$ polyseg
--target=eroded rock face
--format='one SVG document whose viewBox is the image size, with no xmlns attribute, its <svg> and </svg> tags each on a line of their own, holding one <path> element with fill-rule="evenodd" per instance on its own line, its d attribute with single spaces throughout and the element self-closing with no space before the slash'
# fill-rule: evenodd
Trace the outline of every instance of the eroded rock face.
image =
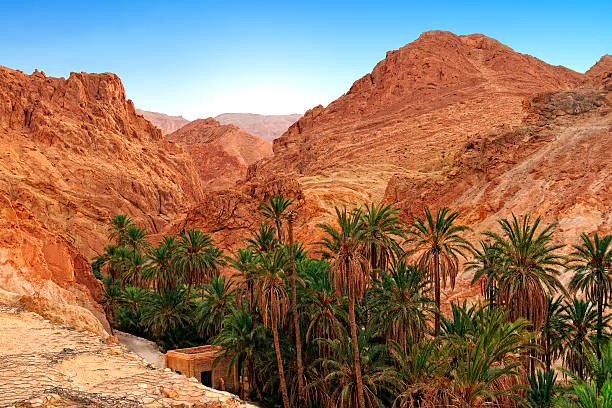
<svg viewBox="0 0 612 408">
<path fill-rule="evenodd" d="M 196 164 L 198 172 L 205 188 L 209 190 L 227 188 L 234 185 L 245 177 L 248 166 L 264 158 L 272 155 L 272 148 L 271 144 L 258 137 L 248 133 L 235 125 L 222 125 L 213 118 L 195 120 L 173 133 L 168 135 L 167 139 L 184 146 L 191 156 Z"/>
<path fill-rule="evenodd" d="M 49 228 L 65 234 L 88 260 L 101 251 L 105 242 L 107 223 L 115 213 L 126 213 L 151 231 L 159 230 L 187 207 L 198 201 L 202 195 L 201 184 L 192 160 L 181 147 L 164 139 L 160 130 L 135 112 L 132 102 L 125 99 L 125 91 L 118 77 L 113 74 L 72 73 L 68 79 L 46 77 L 42 71 L 29 75 L 0 66 L 0 191 L 13 200 L 26 205 L 33 215 Z"/>
<path fill-rule="evenodd" d="M 526 99 L 523 105 L 525 109 L 523 123 L 517 126 L 501 125 L 471 136 L 461 150 L 457 152 L 452 163 L 444 167 L 437 177 L 416 177 L 412 174 L 396 174 L 388 183 L 385 194 L 385 201 L 394 203 L 400 207 L 405 220 L 410 222 L 412 214 L 419 214 L 425 204 L 435 207 L 448 206 L 462 212 L 461 221 L 474 228 L 470 238 L 476 240 L 481 232 L 488 230 L 500 230 L 496 220 L 517 215 L 541 216 L 544 223 L 557 223 L 556 238 L 559 243 L 566 244 L 576 243 L 581 232 L 590 233 L 596 231 L 603 235 L 609 234 L 612 229 L 612 157 L 609 152 L 612 141 L 612 92 L 607 86 L 608 73 L 602 73 L 598 82 L 588 77 L 573 90 L 540 93 Z M 472 277 L 463 275 L 459 288 L 449 293 L 449 298 L 466 297 L 470 292 L 465 284 Z M 568 284 L 571 274 L 564 274 L 561 281 Z M 572 250 L 568 245 L 563 251 Z"/>
<path fill-rule="evenodd" d="M 257 162 L 249 170 L 249 181 L 272 173 L 290 173 L 301 184 L 306 200 L 314 200 L 327 213 L 336 205 L 352 206 L 364 201 L 385 201 L 399 204 L 407 221 L 410 213 L 420 213 L 425 205 L 436 207 L 446 205 L 463 210 L 465 221 L 478 230 L 495 227 L 494 219 L 514 212 L 546 215 L 546 221 L 559 221 L 561 225 L 573 225 L 559 236 L 572 242 L 579 228 L 587 231 L 608 226 L 610 212 L 601 206 L 610 196 L 610 158 L 604 154 L 606 144 L 610 146 L 609 87 L 612 61 L 609 56 L 604 57 L 585 75 L 557 66 L 551 66 L 533 57 L 517 53 L 497 41 L 482 35 L 457 36 L 451 33 L 435 31 L 422 34 L 416 41 L 392 52 L 367 75 L 355 82 L 349 91 L 327 107 L 318 106 L 309 111 L 274 143 L 274 157 Z M 588 144 L 589 161 L 582 162 Z"/>
<path fill-rule="evenodd" d="M 271 178 L 257 182 L 245 183 L 239 187 L 206 193 L 201 201 L 183 216 L 167 228 L 167 233 L 176 234 L 190 228 L 197 228 L 210 233 L 218 246 L 224 250 L 229 255 L 234 251 L 245 246 L 244 240 L 265 220 L 259 213 L 259 207 L 262 202 L 277 194 L 282 194 L 294 202 L 292 209 L 297 210 L 299 214 L 295 225 L 296 239 L 308 239 L 307 232 L 312 225 L 316 209 L 305 198 L 300 185 L 295 179 L 288 177 Z"/>
<path fill-rule="evenodd" d="M 310 110 L 282 136 L 274 142 L 275 156 L 258 164 L 258 175 L 270 172 L 286 172 L 306 177 L 318 176 L 333 185 L 334 172 L 342 170 L 358 171 L 364 168 L 379 175 L 371 180 L 354 180 L 356 184 L 372 192 L 373 199 L 380 199 L 389 178 L 398 171 L 436 172 L 456 153 L 470 134 L 481 132 L 501 123 L 516 125 L 521 123 L 523 113 L 522 102 L 525 97 L 538 92 L 562 90 L 572 88 L 581 80 L 581 75 L 565 68 L 551 66 L 533 57 L 518 53 L 493 39 L 481 35 L 457 36 L 451 33 L 435 31 L 422 34 L 417 40 L 396 51 L 391 51 L 371 72 L 355 82 L 349 91 L 325 108 L 319 106 Z"/>
<path fill-rule="evenodd" d="M 366 201 L 385 201 L 399 206 L 404 220 L 409 221 L 427 205 L 436 208 L 447 205 L 462 212 L 461 222 L 475 228 L 471 238 L 476 239 L 482 231 L 497 228 L 497 219 L 515 214 L 542 215 L 545 223 L 559 222 L 558 241 L 574 243 L 580 232 L 598 231 L 609 233 L 612 227 L 612 158 L 607 152 L 612 144 L 611 94 L 612 86 L 612 60 L 606 55 L 585 75 L 561 67 L 551 66 L 531 56 L 520 54 L 494 40 L 481 35 L 458 36 L 447 32 L 429 32 L 399 50 L 391 52 L 367 75 L 355 82 L 348 92 L 326 107 L 318 106 L 310 110 L 281 137 L 274 142 L 274 156 L 250 166 L 248 177 L 251 182 L 269 174 L 287 174 L 295 177 L 302 187 L 305 199 L 331 219 L 333 206 L 357 206 Z M 459 279 L 457 290 L 446 293 L 446 299 L 457 299 L 472 292 L 467 283 L 471 277 Z"/>
<path fill-rule="evenodd" d="M 183 126 L 190 122 L 181 116 L 173 116 L 162 113 L 146 111 L 140 109 L 136 109 L 136 113 L 142 116 L 156 126 L 161 129 L 164 134 L 168 134 L 173 132 L 179 129 Z"/>
<path fill-rule="evenodd" d="M 12 201 L 0 194 L 0 289 L 3 294 L 0 298 L 0 302 L 22 307 L 40 314 L 49 319 L 80 330 L 88 330 L 105 336 L 110 330 L 103 310 L 97 302 L 101 296 L 102 284 L 92 275 L 89 263 L 68 240 L 49 230 L 34 218 L 30 211 L 21 204 Z"/>
</svg>

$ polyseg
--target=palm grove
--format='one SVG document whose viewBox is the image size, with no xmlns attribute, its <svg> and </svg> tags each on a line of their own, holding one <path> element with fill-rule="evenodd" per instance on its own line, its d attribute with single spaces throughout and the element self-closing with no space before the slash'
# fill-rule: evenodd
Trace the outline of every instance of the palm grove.
<svg viewBox="0 0 612 408">
<path fill-rule="evenodd" d="M 318 225 L 324 237 L 311 255 L 301 242 L 293 242 L 293 202 L 279 194 L 262 203 L 260 211 L 266 219 L 234 254 L 226 257 L 207 233 L 192 229 L 175 236 L 167 236 L 154 248 L 148 243 L 146 231 L 124 215 L 115 216 L 109 226 L 109 244 L 93 264 L 95 274 L 104 281 L 103 307 L 114 327 L 155 340 L 164 349 L 208 344 L 220 345 L 249 386 L 240 389 L 241 396 L 271 407 L 448 407 L 523 406 L 612 407 L 612 351 L 608 311 L 612 289 L 612 236 L 582 235 L 567 257 L 553 241 L 554 225 L 542 226 L 539 218 L 519 217 L 499 221 L 499 230 L 485 233 L 477 246 L 465 240 L 466 227 L 458 224 L 458 214 L 444 207 L 433 214 L 428 208 L 409 225 L 402 224 L 394 207 L 372 204 L 351 210 L 336 209 L 336 222 Z M 447 313 L 441 314 L 440 294 L 443 287 L 453 285 L 462 267 L 474 274 L 472 285 L 480 286 L 482 302 L 451 304 Z M 563 271 L 572 271 L 567 291 L 558 278 Z M 233 268 L 234 274 L 220 274 L 220 268 Z"/>
</svg>

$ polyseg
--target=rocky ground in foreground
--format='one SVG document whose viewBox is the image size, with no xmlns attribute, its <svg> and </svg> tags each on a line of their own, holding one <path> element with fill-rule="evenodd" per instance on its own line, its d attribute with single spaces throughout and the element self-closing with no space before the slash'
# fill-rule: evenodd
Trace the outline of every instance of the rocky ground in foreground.
<svg viewBox="0 0 612 408">
<path fill-rule="evenodd" d="M 72 330 L 44 319 L 37 314 L 3 306 L 0 310 L 0 385 L 0 407 L 207 407 L 211 408 L 240 407 L 246 408 L 254 406 L 241 401 L 235 395 L 205 387 L 194 379 L 190 379 L 166 369 L 158 369 L 143 360 L 137 355 L 112 342 L 108 343 L 99 336 L 91 333 Z"/>
</svg>

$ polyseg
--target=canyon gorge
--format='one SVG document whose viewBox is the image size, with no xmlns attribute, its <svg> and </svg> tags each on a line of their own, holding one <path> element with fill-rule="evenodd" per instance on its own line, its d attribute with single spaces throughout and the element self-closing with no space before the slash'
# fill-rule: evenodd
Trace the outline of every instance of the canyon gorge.
<svg viewBox="0 0 612 408">
<path fill-rule="evenodd" d="M 446 205 L 460 212 L 460 222 L 473 228 L 468 237 L 475 242 L 483 231 L 497 229 L 497 219 L 526 214 L 557 224 L 559 242 L 576 243 L 581 232 L 610 233 L 612 225 L 612 55 L 605 55 L 583 74 L 517 52 L 494 39 L 478 34 L 460 36 L 446 31 L 430 31 L 398 50 L 389 51 L 371 72 L 356 80 L 347 92 L 327 106 L 316 106 L 301 115 L 274 115 L 264 118 L 241 113 L 189 121 L 181 117 L 137 110 L 115 73 L 71 73 L 67 79 L 50 77 L 43 72 L 26 73 L 0 66 L 0 303 L 39 314 L 55 324 L 109 338 L 111 330 L 100 303 L 102 283 L 92 275 L 91 262 L 104 251 L 111 217 L 123 212 L 156 238 L 195 227 L 209 233 L 222 250 L 233 251 L 244 246 L 244 240 L 262 219 L 257 210 L 261 202 L 279 193 L 294 200 L 296 237 L 313 253 L 322 234 L 316 224 L 334 220 L 334 207 L 359 207 L 368 202 L 383 202 L 399 207 L 401 220 L 408 222 L 427 205 L 435 209 Z M 470 274 L 462 274 L 455 289 L 443 292 L 443 302 L 474 297 Z M 48 323 L 34 322 L 47 330 L 61 330 Z M 10 322 L 15 316 L 4 314 L 0 318 Z M 164 376 L 169 388 L 174 378 Z"/>
</svg>

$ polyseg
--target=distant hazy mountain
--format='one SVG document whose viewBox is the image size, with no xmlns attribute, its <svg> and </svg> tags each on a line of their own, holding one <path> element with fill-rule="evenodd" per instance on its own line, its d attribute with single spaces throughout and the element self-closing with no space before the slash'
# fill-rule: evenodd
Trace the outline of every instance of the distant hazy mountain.
<svg viewBox="0 0 612 408">
<path fill-rule="evenodd" d="M 145 110 L 136 109 L 136 113 L 143 115 L 145 118 L 158 127 L 166 134 L 172 133 L 188 123 L 190 121 L 180 116 L 173 116 L 167 115 L 163 113 L 144 111 Z"/>
<path fill-rule="evenodd" d="M 263 158 L 272 156 L 272 145 L 258 136 L 253 135 L 233 124 L 223 125 L 213 118 L 194 120 L 175 132 L 167 135 L 167 139 L 183 145 L 194 160 L 203 185 L 208 189 L 220 189 L 229 188 L 235 185 L 237 181 L 245 178 L 248 166 Z"/>
<path fill-rule="evenodd" d="M 265 115 L 245 113 L 224 113 L 214 118 L 222 124 L 233 124 L 254 135 L 258 136 L 263 139 L 270 142 L 279 137 L 294 123 L 303 115 L 299 114 L 277 115 Z"/>
</svg>

